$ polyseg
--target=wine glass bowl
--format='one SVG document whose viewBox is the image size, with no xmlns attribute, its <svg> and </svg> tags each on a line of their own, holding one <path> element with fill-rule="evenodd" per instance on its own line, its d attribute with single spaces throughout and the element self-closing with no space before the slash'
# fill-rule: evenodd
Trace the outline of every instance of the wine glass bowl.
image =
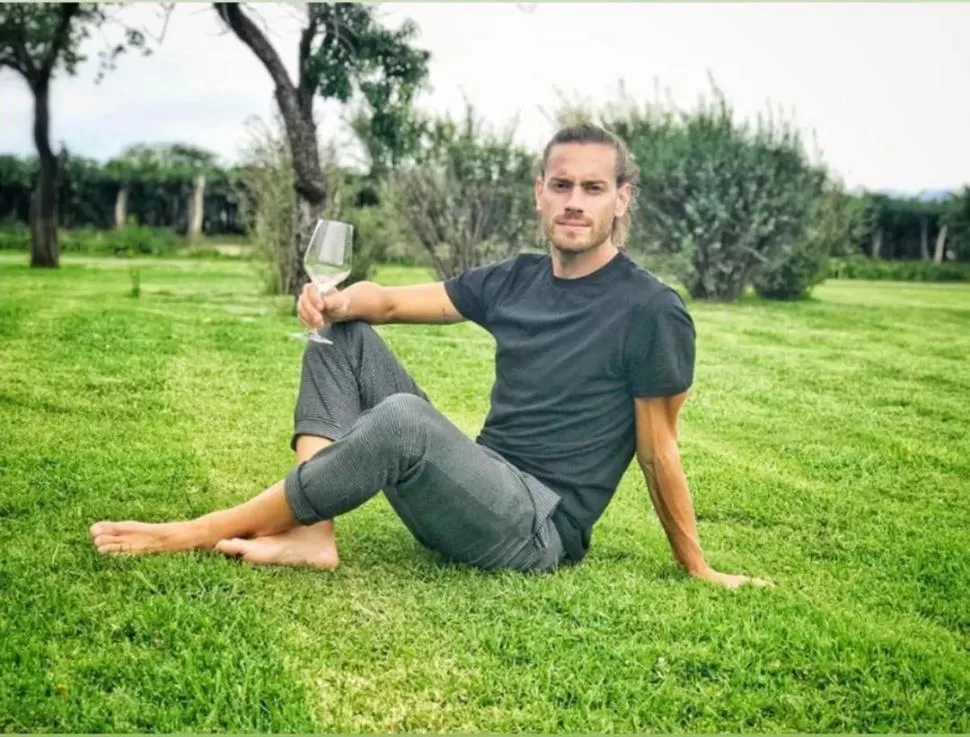
<svg viewBox="0 0 970 737">
<path fill-rule="evenodd" d="M 352 264 L 353 226 L 347 223 L 332 220 L 318 219 L 303 258 L 303 266 L 313 284 L 317 287 L 321 296 L 326 294 L 350 275 Z M 316 330 L 300 333 L 298 337 L 325 344 L 333 344 Z"/>
</svg>

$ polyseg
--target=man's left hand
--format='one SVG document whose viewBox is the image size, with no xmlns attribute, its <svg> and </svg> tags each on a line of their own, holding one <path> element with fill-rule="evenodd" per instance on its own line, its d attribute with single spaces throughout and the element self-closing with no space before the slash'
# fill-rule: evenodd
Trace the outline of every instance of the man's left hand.
<svg viewBox="0 0 970 737">
<path fill-rule="evenodd" d="M 724 587 L 732 590 L 747 585 L 758 587 L 773 587 L 774 585 L 771 581 L 763 579 L 741 575 L 737 575 L 721 573 L 711 568 L 706 569 L 690 574 L 695 577 Z"/>
</svg>

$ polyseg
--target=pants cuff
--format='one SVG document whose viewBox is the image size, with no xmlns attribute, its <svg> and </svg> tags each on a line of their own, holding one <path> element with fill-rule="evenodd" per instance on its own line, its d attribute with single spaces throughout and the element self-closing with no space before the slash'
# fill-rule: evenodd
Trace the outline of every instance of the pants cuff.
<svg viewBox="0 0 970 737">
<path fill-rule="evenodd" d="M 300 478 L 300 472 L 304 464 L 298 464 L 284 477 L 284 489 L 285 497 L 294 515 L 302 525 L 309 525 L 321 521 L 322 519 L 311 504 L 304 491 Z"/>
<path fill-rule="evenodd" d="M 326 438 L 336 442 L 345 432 L 336 424 L 326 420 L 310 418 L 305 418 L 296 421 L 290 444 L 291 450 L 295 451 L 297 439 L 300 435 L 306 435 Z"/>
</svg>

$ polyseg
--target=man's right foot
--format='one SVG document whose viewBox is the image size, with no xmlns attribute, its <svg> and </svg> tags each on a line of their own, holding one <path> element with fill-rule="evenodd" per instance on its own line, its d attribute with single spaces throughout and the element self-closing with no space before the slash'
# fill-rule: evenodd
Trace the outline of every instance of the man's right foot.
<svg viewBox="0 0 970 737">
<path fill-rule="evenodd" d="M 336 569 L 340 563 L 332 527 L 328 522 L 322 522 L 313 525 L 297 527 L 287 532 L 276 535 L 247 539 L 236 538 L 219 541 L 215 546 L 215 550 L 231 557 L 239 557 L 246 562 L 254 564 L 300 566 L 307 566 L 325 569 Z"/>
</svg>

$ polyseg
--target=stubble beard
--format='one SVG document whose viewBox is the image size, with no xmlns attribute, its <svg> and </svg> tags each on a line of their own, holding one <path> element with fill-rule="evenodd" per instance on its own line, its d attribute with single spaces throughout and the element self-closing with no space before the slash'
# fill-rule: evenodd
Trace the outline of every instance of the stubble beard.
<svg viewBox="0 0 970 737">
<path fill-rule="evenodd" d="M 582 241 L 572 242 L 554 237 L 555 223 L 545 228 L 546 235 L 561 264 L 566 265 L 574 263 L 586 254 L 593 252 L 604 246 L 610 240 L 611 232 L 611 227 L 601 231 L 591 231 L 589 238 Z"/>
</svg>

